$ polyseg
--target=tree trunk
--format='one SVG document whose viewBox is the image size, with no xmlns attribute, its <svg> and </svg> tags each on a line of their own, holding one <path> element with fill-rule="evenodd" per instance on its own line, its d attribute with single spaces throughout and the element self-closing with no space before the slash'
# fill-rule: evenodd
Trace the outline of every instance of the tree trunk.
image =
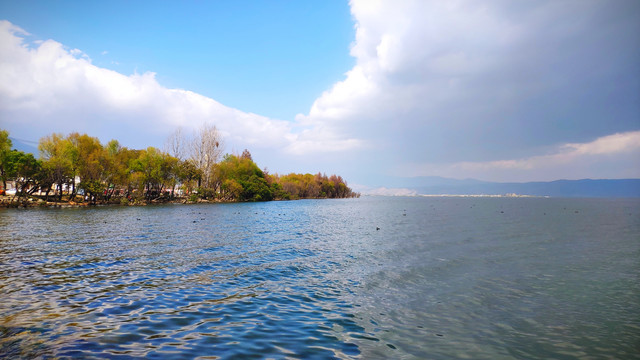
<svg viewBox="0 0 640 360">
<path fill-rule="evenodd" d="M 16 196 L 19 202 L 20 197 L 20 193 L 19 188 L 17 181 L 15 181 L 14 186 L 16 191 L 11 201 L 12 203 L 16 201 Z"/>
<path fill-rule="evenodd" d="M 67 200 L 71 201 L 75 198 L 76 192 L 75 175 L 72 179 L 72 190 L 70 195 L 69 193 L 69 199 Z"/>
</svg>

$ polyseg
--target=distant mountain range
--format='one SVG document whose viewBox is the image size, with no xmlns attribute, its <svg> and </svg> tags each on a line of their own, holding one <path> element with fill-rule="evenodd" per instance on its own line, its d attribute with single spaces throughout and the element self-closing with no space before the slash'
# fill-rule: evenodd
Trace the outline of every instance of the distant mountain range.
<svg viewBox="0 0 640 360">
<path fill-rule="evenodd" d="M 640 197 L 640 179 L 605 179 L 561 180 L 546 182 L 507 183 L 489 182 L 472 179 L 461 180 L 438 177 L 419 177 L 415 178 L 403 179 L 398 185 L 405 193 L 410 189 L 414 194 L 425 195 L 501 195 L 510 194 L 559 197 Z"/>
</svg>

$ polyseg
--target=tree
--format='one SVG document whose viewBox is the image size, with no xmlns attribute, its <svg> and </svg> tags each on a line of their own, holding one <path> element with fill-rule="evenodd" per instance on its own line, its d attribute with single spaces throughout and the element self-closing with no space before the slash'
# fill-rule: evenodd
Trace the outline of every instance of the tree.
<svg viewBox="0 0 640 360">
<path fill-rule="evenodd" d="M 122 148 L 117 140 L 110 140 L 104 148 L 104 157 L 103 162 L 105 177 L 105 183 L 106 187 L 105 200 L 109 200 L 115 191 L 116 189 L 117 182 L 119 179 L 119 172 L 120 168 L 118 160 L 118 156 L 122 149 Z"/>
<path fill-rule="evenodd" d="M 202 174 L 200 170 L 196 168 L 192 161 L 186 160 L 184 161 L 180 161 L 178 162 L 176 171 L 178 179 L 183 185 L 183 189 L 184 188 L 189 195 L 193 188 L 199 180 L 201 178 Z"/>
<path fill-rule="evenodd" d="M 138 182 L 137 176 L 134 172 L 131 165 L 140 155 L 143 150 L 134 150 L 118 146 L 117 151 L 113 153 L 112 176 L 111 180 L 114 185 L 114 189 L 117 186 L 124 188 L 124 195 L 129 197 L 134 189 L 135 189 Z"/>
<path fill-rule="evenodd" d="M 70 184 L 71 190 L 69 200 L 74 199 L 76 192 L 76 175 L 80 178 L 81 183 L 79 187 L 95 195 L 100 192 L 95 190 L 106 178 L 105 166 L 107 165 L 106 160 L 105 150 L 98 139 L 85 134 L 71 133 L 66 137 L 55 133 L 41 139 L 38 146 L 44 162 L 44 167 L 52 183 L 58 184 L 59 202 L 62 198 L 62 184 Z"/>
<path fill-rule="evenodd" d="M 219 160 L 222 154 L 223 150 L 222 138 L 216 127 L 208 124 L 203 124 L 201 128 L 195 133 L 190 144 L 190 158 L 198 169 L 202 172 L 202 176 L 198 184 L 199 187 L 211 188 L 215 181 L 213 177 L 214 173 L 214 166 Z"/>
<path fill-rule="evenodd" d="M 180 160 L 184 160 L 187 155 L 188 151 L 187 146 L 187 140 L 185 136 L 181 127 L 178 127 L 167 139 L 165 143 L 165 151 L 174 157 Z"/>
<path fill-rule="evenodd" d="M 234 179 L 227 179 L 221 184 L 222 195 L 224 200 L 236 200 L 240 198 L 242 194 L 243 190 L 243 186 Z"/>
<path fill-rule="evenodd" d="M 69 183 L 72 175 L 72 148 L 68 140 L 64 138 L 62 134 L 58 134 L 54 133 L 46 137 L 41 138 L 38 146 L 43 164 L 44 168 L 50 177 L 52 184 L 57 184 L 59 199 L 60 202 L 62 198 L 62 190 L 63 184 Z"/>
<path fill-rule="evenodd" d="M 263 176 L 259 176 L 258 174 L 254 174 L 247 179 L 241 181 L 240 183 L 243 187 L 243 191 L 241 194 L 240 200 L 245 201 L 269 201 L 273 199 L 273 193 L 266 180 Z"/>
<path fill-rule="evenodd" d="M 246 149 L 245 148 L 241 155 L 241 159 L 247 159 L 253 161 L 251 153 Z"/>
<path fill-rule="evenodd" d="M 0 177 L 2 178 L 3 186 L 3 190 L 6 190 L 6 182 L 8 179 L 8 156 L 11 150 L 12 144 L 8 131 L 4 130 L 0 130 Z"/>
<path fill-rule="evenodd" d="M 171 197 L 175 196 L 174 195 L 175 187 L 178 181 L 178 177 L 179 169 L 178 167 L 179 163 L 179 159 L 170 155 L 166 153 L 162 153 L 161 171 L 162 187 L 167 186 L 171 188 Z"/>
<path fill-rule="evenodd" d="M 42 165 L 40 171 L 40 175 L 38 178 L 38 184 L 40 189 L 45 191 L 45 201 L 49 201 L 49 194 L 52 188 L 55 183 L 53 169 L 49 165 L 49 163 L 40 161 Z"/>
<path fill-rule="evenodd" d="M 273 191 L 266 179 L 262 170 L 248 157 L 239 157 L 235 155 L 226 155 L 223 161 L 218 164 L 217 169 L 217 174 L 223 180 L 222 187 L 223 197 L 228 200 L 253 201 L 268 201 L 273 199 Z"/>
<path fill-rule="evenodd" d="M 138 177 L 141 183 L 141 187 L 146 196 L 148 202 L 152 200 L 154 196 L 157 197 L 161 194 L 165 184 L 171 183 L 176 177 L 177 159 L 153 147 L 150 147 L 145 150 L 141 151 L 139 157 L 131 162 L 131 169 L 139 174 Z"/>
<path fill-rule="evenodd" d="M 81 155 L 79 149 L 80 144 L 79 144 L 81 135 L 79 133 L 75 132 L 68 135 L 65 143 L 66 147 L 65 151 L 66 155 L 69 159 L 70 163 L 70 184 L 72 189 L 68 199 L 75 197 L 76 191 L 76 177 L 78 174 L 78 170 L 80 166 L 81 159 Z"/>
<path fill-rule="evenodd" d="M 78 187 L 84 190 L 86 194 L 90 196 L 95 201 L 102 193 L 106 193 L 104 186 L 107 178 L 105 166 L 107 165 L 107 158 L 105 149 L 97 138 L 89 136 L 85 134 L 79 135 L 75 134 L 75 144 L 78 156 L 77 161 L 77 173 L 81 181 Z M 75 194 L 75 191 L 70 197 L 70 201 Z"/>
<path fill-rule="evenodd" d="M 90 195 L 92 202 L 111 201 L 111 196 L 125 196 L 129 199 L 137 190 L 140 197 L 144 196 L 149 202 L 165 196 L 170 188 L 172 198 L 177 185 L 181 183 L 188 194 L 198 184 L 198 196 L 205 198 L 215 198 L 233 201 L 266 201 L 274 199 L 327 198 L 357 196 L 340 176 L 333 175 L 329 177 L 320 173 L 315 175 L 307 174 L 270 175 L 266 169 L 261 170 L 253 160 L 251 153 L 246 149 L 239 155 L 227 155 L 219 162 L 222 152 L 221 136 L 215 127 L 205 124 L 187 142 L 180 128 L 168 139 L 165 152 L 152 147 L 142 150 L 127 149 L 113 139 L 103 146 L 99 139 L 86 134 L 72 133 L 66 136 L 54 133 L 41 139 L 38 146 L 42 161 L 38 161 L 32 155 L 10 149 L 12 144 L 7 131 L 0 130 L 0 174 L 4 184 L 9 180 L 16 180 L 18 196 L 30 195 L 39 188 L 46 190 L 47 202 L 50 190 L 54 188 L 54 197 L 58 194 L 58 201 L 62 201 L 63 185 L 70 189 L 69 200 L 73 200 L 77 189 L 84 190 L 85 194 Z"/>
<path fill-rule="evenodd" d="M 355 193 L 347 186 L 345 181 L 340 176 L 332 175 L 329 177 L 319 173 L 315 175 L 307 174 L 296 174 L 292 173 L 287 175 L 281 176 L 276 175 L 272 177 L 271 182 L 279 185 L 282 190 L 276 192 L 278 198 L 287 198 L 283 193 L 288 193 L 292 199 L 303 198 L 336 198 L 357 197 L 360 195 Z M 272 185 L 275 190 L 276 188 Z"/>
<path fill-rule="evenodd" d="M 161 156 L 159 151 L 155 147 L 150 147 L 145 150 L 141 151 L 139 157 L 132 162 L 131 167 L 132 169 L 140 174 L 140 177 L 143 193 L 146 194 L 147 200 L 150 200 L 152 190 L 156 184 L 160 182 L 161 175 L 160 174 L 161 169 L 160 168 Z"/>
<path fill-rule="evenodd" d="M 21 151 L 13 150 L 9 152 L 7 164 L 9 169 L 8 174 L 9 177 L 15 179 L 16 185 L 16 195 L 19 201 L 21 196 L 27 193 L 32 193 L 36 188 L 36 180 L 40 174 L 41 164 L 32 154 L 27 154 Z"/>
</svg>

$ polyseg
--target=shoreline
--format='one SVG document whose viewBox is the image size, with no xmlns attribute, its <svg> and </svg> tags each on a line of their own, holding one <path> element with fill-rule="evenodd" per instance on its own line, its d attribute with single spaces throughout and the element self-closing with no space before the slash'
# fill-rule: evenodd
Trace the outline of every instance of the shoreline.
<svg viewBox="0 0 640 360">
<path fill-rule="evenodd" d="M 99 202 L 93 203 L 85 201 L 78 202 L 70 200 L 64 201 L 46 201 L 37 197 L 33 197 L 26 199 L 22 199 L 19 201 L 12 201 L 13 196 L 0 195 L 0 208 L 34 208 L 38 207 L 45 208 L 69 208 L 84 207 L 107 206 L 144 206 L 151 205 L 174 204 L 182 204 L 186 205 L 190 204 L 211 203 L 234 203 L 238 201 L 209 200 L 201 199 L 194 201 L 190 201 L 185 197 L 163 200 L 152 200 L 148 202 L 144 200 L 136 200 L 123 202 L 120 198 L 106 202 Z"/>
<path fill-rule="evenodd" d="M 199 199 L 195 201 L 190 201 L 186 198 L 176 198 L 169 200 L 153 200 L 149 202 L 145 201 L 133 201 L 124 203 L 121 201 L 101 202 L 95 203 L 67 201 L 58 202 L 52 201 L 45 201 L 42 199 L 26 199 L 19 202 L 11 202 L 12 196 L 6 196 L 2 195 L 0 198 L 0 209 L 5 208 L 67 208 L 98 207 L 111 206 L 116 207 L 147 206 L 172 204 L 181 205 L 212 204 L 221 204 L 248 203 L 252 201 L 241 201 L 215 200 Z M 282 199 L 263 201 L 261 202 L 284 201 L 290 201 L 310 199 L 319 200 L 330 199 L 328 198 L 302 198 L 298 199 Z"/>
</svg>

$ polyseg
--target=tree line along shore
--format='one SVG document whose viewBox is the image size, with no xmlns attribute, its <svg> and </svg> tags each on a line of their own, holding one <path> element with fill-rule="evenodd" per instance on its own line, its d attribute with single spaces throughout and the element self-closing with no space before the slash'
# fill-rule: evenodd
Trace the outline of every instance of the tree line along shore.
<svg viewBox="0 0 640 360">
<path fill-rule="evenodd" d="M 235 202 L 358 197 L 341 176 L 336 175 L 291 173 L 286 175 L 269 174 L 267 170 L 261 170 L 253 160 L 249 151 L 245 150 L 240 154 L 223 154 L 223 139 L 215 127 L 206 124 L 192 134 L 186 135 L 180 127 L 167 139 L 164 151 L 154 147 L 136 150 L 123 147 L 116 139 L 103 144 L 96 138 L 86 134 L 72 133 L 65 136 L 57 133 L 41 138 L 38 144 L 39 157 L 14 149 L 8 131 L 0 129 L 0 175 L 1 179 L 0 200 L 2 206 L 27 206 L 48 205 L 61 206 L 109 204 L 138 205 L 167 202 Z"/>
</svg>

